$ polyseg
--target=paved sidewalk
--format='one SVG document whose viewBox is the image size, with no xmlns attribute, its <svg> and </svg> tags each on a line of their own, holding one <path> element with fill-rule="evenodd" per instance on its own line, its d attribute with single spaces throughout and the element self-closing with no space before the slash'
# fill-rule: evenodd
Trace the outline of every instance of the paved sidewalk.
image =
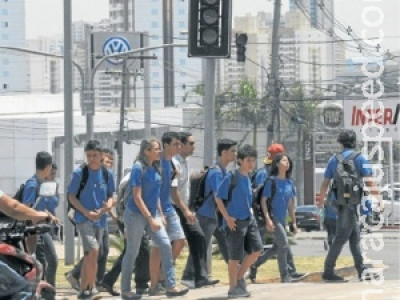
<svg viewBox="0 0 400 300">
<path fill-rule="evenodd" d="M 252 295 L 249 299 L 303 300 L 373 300 L 400 300 L 400 281 L 385 281 L 379 285 L 375 285 L 371 283 L 364 283 L 352 278 L 351 282 L 345 283 L 291 283 L 251 284 L 247 286 Z M 228 286 L 224 285 L 218 285 L 218 286 L 192 290 L 185 296 L 175 298 L 178 299 L 217 300 L 227 299 L 227 294 Z M 70 291 L 64 290 L 59 290 L 57 299 L 76 299 L 76 295 Z M 151 297 L 144 295 L 141 299 L 151 299 L 155 300 L 164 299 L 171 299 L 164 296 L 159 296 Z M 119 297 L 112 297 L 105 293 L 101 293 L 104 299 L 122 299 Z"/>
</svg>

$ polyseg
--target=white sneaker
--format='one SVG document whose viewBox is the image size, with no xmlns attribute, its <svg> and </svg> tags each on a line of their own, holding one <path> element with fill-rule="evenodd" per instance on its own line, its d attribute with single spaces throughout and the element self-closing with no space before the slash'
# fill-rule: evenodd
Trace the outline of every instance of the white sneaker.
<svg viewBox="0 0 400 300">
<path fill-rule="evenodd" d="M 195 288 L 195 284 L 194 280 L 181 280 L 181 284 L 182 284 L 191 289 L 194 289 Z"/>
</svg>

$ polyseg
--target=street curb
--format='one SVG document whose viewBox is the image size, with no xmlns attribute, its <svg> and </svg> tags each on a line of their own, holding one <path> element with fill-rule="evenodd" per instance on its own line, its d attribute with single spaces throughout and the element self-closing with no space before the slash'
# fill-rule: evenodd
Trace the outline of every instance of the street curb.
<svg viewBox="0 0 400 300">
<path fill-rule="evenodd" d="M 352 267 L 347 267 L 339 268 L 335 269 L 335 273 L 340 276 L 345 277 L 352 277 L 357 276 L 357 272 L 354 266 Z M 303 279 L 298 282 L 323 282 L 322 276 L 323 272 L 311 272 Z M 366 263 L 365 266 L 368 269 L 373 269 L 377 274 L 379 270 L 383 270 L 389 267 L 387 265 L 383 265 L 373 264 Z M 257 284 L 276 283 L 280 283 L 281 281 L 280 277 L 276 277 L 274 278 L 270 278 L 261 280 L 257 280 Z"/>
</svg>

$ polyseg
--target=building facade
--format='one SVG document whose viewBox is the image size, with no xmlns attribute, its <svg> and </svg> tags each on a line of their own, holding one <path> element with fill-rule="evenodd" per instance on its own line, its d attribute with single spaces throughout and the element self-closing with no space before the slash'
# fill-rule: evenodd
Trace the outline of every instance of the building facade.
<svg viewBox="0 0 400 300">
<path fill-rule="evenodd" d="M 5 0 L 0 0 L 0 47 L 4 46 L 25 48 L 25 0 L 15 0 L 11 1 Z M 29 86 L 27 62 L 27 58 L 25 55 L 17 54 L 14 52 L 6 52 L 2 51 L 0 54 L 0 94 L 9 93 L 24 93 L 29 92 Z"/>
</svg>

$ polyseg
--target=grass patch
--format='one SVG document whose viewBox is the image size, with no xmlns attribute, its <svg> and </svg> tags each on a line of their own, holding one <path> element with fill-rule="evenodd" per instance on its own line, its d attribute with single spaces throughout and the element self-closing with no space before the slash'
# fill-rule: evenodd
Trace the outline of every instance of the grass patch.
<svg viewBox="0 0 400 300">
<path fill-rule="evenodd" d="M 296 267 L 299 272 L 315 272 L 322 271 L 325 257 L 304 257 L 294 256 Z M 217 254 L 213 256 L 212 267 L 212 274 L 213 278 L 221 280 L 221 283 L 226 284 L 228 283 L 228 270 L 227 266 L 220 255 Z M 263 265 L 259 269 L 257 277 L 260 281 L 267 280 L 265 279 L 279 277 L 278 265 L 276 259 L 270 259 Z M 69 286 L 64 277 L 64 273 L 72 269 L 72 266 L 64 266 L 64 260 L 60 260 L 57 272 L 57 286 L 61 288 Z M 182 271 L 185 266 L 188 252 L 186 247 L 176 262 L 176 271 L 177 279 L 181 278 Z M 353 261 L 351 257 L 340 257 L 336 263 L 337 268 L 353 266 Z M 117 257 L 110 257 L 107 265 L 107 269 L 110 269 Z M 119 280 L 116 285 L 119 286 Z"/>
</svg>

